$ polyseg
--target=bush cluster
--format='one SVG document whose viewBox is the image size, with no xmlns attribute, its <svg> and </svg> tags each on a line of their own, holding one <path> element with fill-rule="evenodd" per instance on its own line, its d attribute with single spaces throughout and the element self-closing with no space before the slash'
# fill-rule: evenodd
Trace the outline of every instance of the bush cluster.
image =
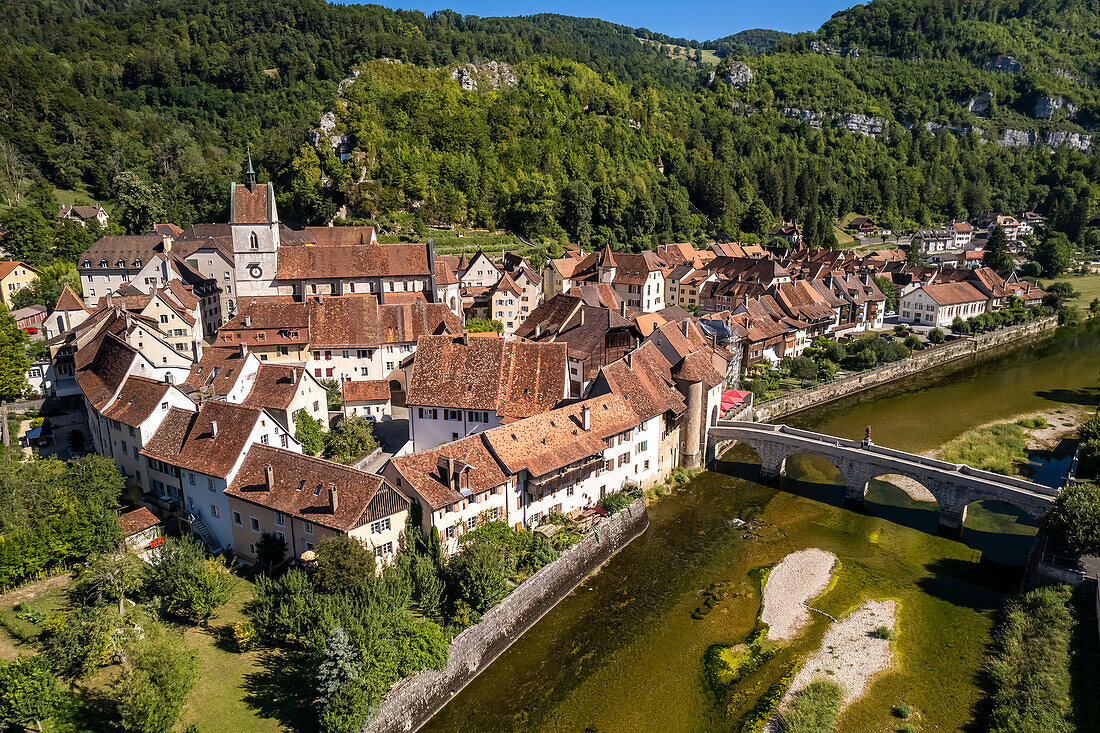
<svg viewBox="0 0 1100 733">
<path fill-rule="evenodd" d="M 1070 720 L 1070 643 L 1075 621 L 1071 607 L 1072 589 L 1065 585 L 1044 587 L 1026 593 L 1010 605 L 995 635 L 996 649 L 986 668 L 991 689 L 992 709 L 989 730 L 993 733 L 1014 733 L 1020 731 L 1043 731 L 1047 733 L 1069 733 L 1074 730 Z"/>
</svg>

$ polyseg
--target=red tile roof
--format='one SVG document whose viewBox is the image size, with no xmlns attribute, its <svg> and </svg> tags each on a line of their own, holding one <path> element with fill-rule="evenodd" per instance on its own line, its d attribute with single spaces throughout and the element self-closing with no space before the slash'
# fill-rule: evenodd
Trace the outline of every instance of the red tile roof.
<svg viewBox="0 0 1100 733">
<path fill-rule="evenodd" d="M 288 408 L 305 376 L 304 366 L 264 363 L 259 366 L 253 386 L 242 404 L 250 408 L 269 408 L 283 411 Z"/>
<path fill-rule="evenodd" d="M 0 261 L 0 278 L 6 277 L 17 268 L 21 266 L 36 274 L 40 274 L 38 270 L 20 261 L 6 261 Z"/>
<path fill-rule="evenodd" d="M 262 184 L 256 185 L 251 192 L 246 184 L 234 184 L 233 188 L 231 212 L 231 223 L 238 224 L 264 224 L 273 222 L 272 215 L 273 202 L 270 198 L 272 194 L 269 184 Z"/>
<path fill-rule="evenodd" d="M 375 229 L 371 226 L 334 226 L 332 227 L 306 227 L 305 231 L 312 235 L 317 246 L 345 246 L 376 243 Z"/>
<path fill-rule="evenodd" d="M 426 244 L 365 244 L 360 245 L 305 246 L 287 246 L 279 248 L 276 278 L 280 280 L 293 280 L 327 278 L 359 278 L 429 276 Z"/>
<path fill-rule="evenodd" d="M 75 378 L 85 396 L 97 410 L 101 410 L 113 396 L 123 382 L 133 362 L 137 356 L 137 351 L 113 334 L 104 332 L 78 350 L 74 355 Z"/>
<path fill-rule="evenodd" d="M 84 305 L 82 300 L 68 284 L 65 284 L 61 293 L 53 309 L 55 312 L 60 311 L 86 311 L 88 310 Z"/>
<path fill-rule="evenodd" d="M 343 392 L 343 401 L 348 402 L 363 402 L 385 400 L 389 400 L 391 396 L 388 380 L 356 380 L 340 382 Z"/>
<path fill-rule="evenodd" d="M 375 519 L 408 509 L 408 500 L 387 483 L 382 477 L 347 466 L 282 449 L 261 445 L 252 445 L 234 479 L 224 492 L 228 496 L 269 508 L 344 533 Z M 265 469 L 271 466 L 273 485 L 268 488 Z M 330 491 L 334 487 L 336 491 L 335 511 L 330 501 Z"/>
<path fill-rule="evenodd" d="M 922 289 L 933 301 L 940 305 L 948 305 L 973 302 L 986 300 L 986 296 L 971 284 L 963 282 L 949 283 L 925 285 Z"/>
<path fill-rule="evenodd" d="M 142 453 L 175 466 L 212 476 L 226 477 L 243 452 L 253 428 L 261 415 L 261 410 L 216 400 L 206 400 L 195 414 L 172 407 L 158 430 L 147 443 Z M 212 428 L 216 422 L 216 434 Z"/>
<path fill-rule="evenodd" d="M 137 427 L 148 418 L 161 402 L 171 387 L 169 384 L 138 376 L 130 376 L 122 386 L 118 396 L 101 414 L 105 417 L 129 426 Z"/>
<path fill-rule="evenodd" d="M 121 514 L 119 519 L 123 529 L 124 536 L 128 537 L 142 532 L 160 524 L 160 521 L 148 508 L 143 507 Z"/>
<path fill-rule="evenodd" d="M 459 488 L 477 494 L 505 484 L 510 478 L 484 442 L 480 433 L 433 449 L 392 459 L 390 465 L 433 510 L 461 501 L 464 497 L 446 478 L 447 459 L 452 459 L 455 470 L 459 473 Z"/>
<path fill-rule="evenodd" d="M 502 417 L 521 418 L 549 410 L 567 395 L 567 349 L 566 344 L 511 341 L 495 338 L 466 339 L 449 336 L 430 336 L 419 339 L 408 387 L 407 404 L 461 409 L 494 410 Z"/>
<path fill-rule="evenodd" d="M 625 399 L 617 395 L 605 395 L 580 402 L 490 430 L 481 435 L 510 475 L 526 469 L 531 476 L 540 476 L 593 456 L 601 456 L 605 447 L 604 439 L 631 429 L 639 424 L 638 418 Z M 582 411 L 588 408 L 589 430 L 584 430 Z"/>
</svg>

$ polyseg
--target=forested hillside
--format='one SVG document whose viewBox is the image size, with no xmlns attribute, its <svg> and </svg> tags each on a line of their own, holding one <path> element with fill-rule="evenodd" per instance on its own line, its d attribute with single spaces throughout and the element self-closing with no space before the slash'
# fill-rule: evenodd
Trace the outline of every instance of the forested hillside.
<svg viewBox="0 0 1100 733">
<path fill-rule="evenodd" d="M 0 77 L 6 97 L 0 117 L 0 222 L 8 252 L 37 262 L 68 258 L 82 243 L 65 240 L 52 222 L 57 204 L 82 198 L 107 202 L 117 224 L 133 232 L 153 221 L 223 220 L 227 182 L 239 175 L 245 147 L 251 144 L 262 177 L 276 181 L 284 217 L 312 223 L 326 222 L 345 203 L 351 217 L 409 223 L 406 232 L 441 223 L 511 228 L 528 237 L 626 247 L 707 235 L 761 236 L 780 218 L 800 220 L 813 244 L 830 244 L 833 219 L 855 210 L 906 227 L 993 211 L 1039 210 L 1076 240 L 1097 198 L 1100 162 L 1085 136 L 1097 118 L 1095 11 L 1070 0 L 1019 8 L 948 10 L 944 3 L 882 0 L 835 15 L 817 36 L 753 31 L 702 44 L 599 21 L 551 15 L 488 19 L 299 0 L 260 5 L 242 0 L 98 0 L 78 6 L 47 0 L 10 0 L 1 32 Z M 306 143 L 323 113 L 332 110 L 340 147 Z M 915 47 L 902 28 L 915 15 L 936 31 Z M 1052 95 L 1069 102 L 1041 120 L 1033 114 L 1037 97 Z M 983 61 L 1011 54 L 1024 65 L 1020 71 L 987 70 Z M 487 61 L 504 62 L 515 80 L 489 78 Z M 726 57 L 714 69 L 694 53 L 703 47 Z M 338 94 L 337 86 L 355 67 L 361 76 Z M 1008 134 L 1025 137 L 1016 148 L 997 144 Z M 989 105 L 968 103 L 988 91 Z M 857 112 L 871 121 L 832 116 Z M 999 43 L 977 44 L 983 32 Z M 1039 41 L 1059 35 L 1046 50 Z"/>
</svg>

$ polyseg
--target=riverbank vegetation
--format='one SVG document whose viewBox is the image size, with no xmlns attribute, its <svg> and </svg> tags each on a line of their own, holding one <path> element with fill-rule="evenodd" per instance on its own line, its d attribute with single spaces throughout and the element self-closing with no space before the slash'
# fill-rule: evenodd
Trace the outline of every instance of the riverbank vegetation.
<svg viewBox="0 0 1100 733">
<path fill-rule="evenodd" d="M 1018 475 L 1022 465 L 1026 465 L 1028 460 L 1028 434 L 1023 426 L 1017 423 L 1002 423 L 975 429 L 962 434 L 945 445 L 940 452 L 940 458 L 948 462 L 965 464 L 979 469 L 1007 475 Z"/>
<path fill-rule="evenodd" d="M 1021 731 L 1042 731 L 1046 733 L 1073 733 L 1077 728 L 1070 722 L 1071 642 L 1073 634 L 1072 589 L 1067 586 L 1048 586 L 1028 592 L 1009 605 L 1004 618 L 994 634 L 996 649 L 987 666 L 992 707 L 988 729 L 993 733 L 1017 733 Z"/>
<path fill-rule="evenodd" d="M 844 697 L 842 689 L 836 683 L 826 680 L 816 680 L 795 694 L 786 710 L 781 715 L 783 733 L 832 733 L 840 711 L 840 707 Z"/>
<path fill-rule="evenodd" d="M 1100 485 L 1090 481 L 1077 481 L 1061 491 L 1056 499 L 1053 507 L 1047 517 L 1047 527 L 1051 535 L 1070 553 L 1076 556 L 1091 555 L 1100 555 Z"/>
</svg>

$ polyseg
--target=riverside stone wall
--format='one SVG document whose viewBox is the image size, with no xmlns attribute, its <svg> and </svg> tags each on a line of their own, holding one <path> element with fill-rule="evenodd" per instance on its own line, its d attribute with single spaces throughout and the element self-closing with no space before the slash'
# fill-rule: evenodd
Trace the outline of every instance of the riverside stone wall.
<svg viewBox="0 0 1100 733">
<path fill-rule="evenodd" d="M 755 421 L 766 422 L 858 392 L 909 375 L 972 355 L 977 352 L 1007 343 L 1028 339 L 1051 332 L 1057 327 L 1057 318 L 1050 317 L 954 341 L 916 353 L 910 358 L 847 376 L 819 386 L 793 392 L 786 396 L 755 406 Z"/>
<path fill-rule="evenodd" d="M 544 567 L 520 585 L 498 605 L 487 612 L 480 623 L 465 630 L 451 641 L 448 665 L 442 670 L 425 670 L 402 680 L 385 696 L 376 714 L 363 733 L 410 733 L 417 730 L 524 633 L 595 570 L 644 531 L 648 525 L 645 501 L 641 497 L 624 510 L 605 519 L 576 545 L 563 552 L 560 558 Z"/>
</svg>

